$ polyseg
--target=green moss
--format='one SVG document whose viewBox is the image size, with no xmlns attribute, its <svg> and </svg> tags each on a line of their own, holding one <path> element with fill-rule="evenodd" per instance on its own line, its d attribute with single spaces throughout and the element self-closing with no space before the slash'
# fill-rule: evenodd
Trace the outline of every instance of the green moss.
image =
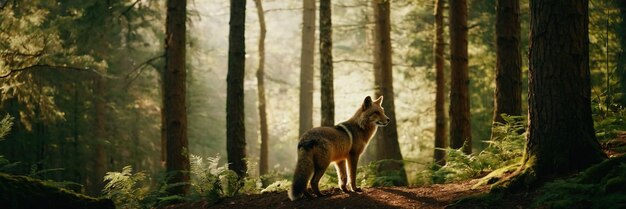
<svg viewBox="0 0 626 209">
<path fill-rule="evenodd" d="M 0 201 L 0 207 L 9 209 L 18 208 L 49 208 L 80 209 L 103 209 L 116 208 L 110 199 L 99 199 L 79 194 L 60 188 L 51 185 L 43 181 L 23 176 L 18 176 L 0 173 Z"/>
<path fill-rule="evenodd" d="M 472 186 L 473 190 L 481 186 L 493 184 L 499 181 L 515 171 L 519 168 L 520 164 L 514 164 L 512 165 L 506 166 L 495 170 L 490 173 L 479 180 L 476 184 Z"/>
<path fill-rule="evenodd" d="M 538 190 L 540 194 L 533 203 L 534 207 L 550 208 L 626 208 L 626 156 L 606 160 L 589 168 L 580 174 L 568 179 L 555 181 L 548 183 Z"/>
</svg>

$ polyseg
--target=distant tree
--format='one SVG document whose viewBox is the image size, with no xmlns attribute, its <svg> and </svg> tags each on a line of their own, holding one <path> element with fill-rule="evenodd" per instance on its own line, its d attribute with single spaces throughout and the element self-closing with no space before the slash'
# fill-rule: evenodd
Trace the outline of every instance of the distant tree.
<svg viewBox="0 0 626 209">
<path fill-rule="evenodd" d="M 626 108 L 626 1 L 616 1 L 619 9 L 619 13 L 621 20 L 617 28 L 617 31 L 619 39 L 619 45 L 621 50 L 618 54 L 618 59 L 617 70 L 619 77 L 621 100 L 620 99 L 621 106 Z"/>
<path fill-rule="evenodd" d="M 521 67 L 522 63 L 520 49 L 520 30 L 521 32 L 519 15 L 520 11 L 519 0 L 496 0 L 496 23 L 495 27 L 496 39 L 496 84 L 494 102 L 493 122 L 503 123 L 505 122 L 501 115 L 503 114 L 520 116 L 522 109 L 521 105 L 522 101 L 521 92 Z"/>
<path fill-rule="evenodd" d="M 301 45 L 300 70 L 301 68 L 300 77 L 300 90 L 299 135 L 301 135 L 305 132 L 313 127 L 313 102 L 314 80 L 314 59 L 315 37 L 315 29 L 316 9 L 315 0 L 303 0 L 303 23 Z"/>
<path fill-rule="evenodd" d="M 167 180 L 169 185 L 176 184 L 178 185 L 168 187 L 168 193 L 183 195 L 188 193 L 189 187 L 187 183 L 190 179 L 189 175 L 190 165 L 188 153 L 187 124 L 186 93 L 186 68 L 185 64 L 186 56 L 186 0 L 167 0 L 167 6 L 165 59 L 166 63 L 164 78 L 164 103 L 163 107 L 165 115 L 166 133 L 167 142 L 166 147 L 167 151 L 166 156 L 166 168 L 168 176 Z"/>
<path fill-rule="evenodd" d="M 435 140 L 434 161 L 441 166 L 445 164 L 445 149 L 448 145 L 447 138 L 445 107 L 445 90 L 446 80 L 444 72 L 445 63 L 444 52 L 445 45 L 443 36 L 444 28 L 444 18 L 443 14 L 444 10 L 445 2 L 444 0 L 435 0 L 435 38 L 434 51 L 436 82 L 436 88 L 435 111 L 436 116 L 435 125 Z"/>
<path fill-rule="evenodd" d="M 104 188 L 103 180 L 108 168 L 106 144 L 107 139 L 106 124 L 106 114 L 107 116 L 106 99 L 107 90 L 106 83 L 106 78 L 97 75 L 95 79 L 94 97 L 95 117 L 95 126 L 94 133 L 96 142 L 95 143 L 95 154 L 96 156 L 94 164 L 94 171 L 93 184 L 90 188 L 90 194 L 95 195 L 99 195 L 101 190 Z"/>
<path fill-rule="evenodd" d="M 320 63 L 321 91 L 321 126 L 334 126 L 334 94 L 332 52 L 332 23 L 331 0 L 320 0 L 320 18 L 319 22 L 320 46 Z"/>
<path fill-rule="evenodd" d="M 261 0 L 254 0 L 257 10 L 258 20 L 259 18 L 260 31 L 258 47 L 259 59 L 259 64 L 258 69 L 256 75 L 257 79 L 258 103 L 258 107 L 260 122 L 260 137 L 261 139 L 260 150 L 259 175 L 263 175 L 267 174 L 268 170 L 268 129 L 266 109 L 266 99 L 265 94 L 264 75 L 265 53 L 265 46 L 266 28 L 264 12 Z"/>
<path fill-rule="evenodd" d="M 591 92 L 589 60 L 588 9 L 588 0 L 555 1 L 543 0 L 532 0 L 530 4 L 530 13 L 531 17 L 530 28 L 529 80 L 529 122 L 525 153 L 522 166 L 518 169 L 518 174 L 509 182 L 510 189 L 518 189 L 535 188 L 542 183 L 555 177 L 562 177 L 582 170 L 606 158 L 595 136 L 592 117 L 590 96 Z"/>
<path fill-rule="evenodd" d="M 247 167 L 244 159 L 246 156 L 245 150 L 246 142 L 245 143 L 244 90 L 245 60 L 245 20 L 246 0 L 232 0 L 230 8 L 230 22 L 229 45 L 228 71 L 227 78 L 227 99 L 226 104 L 227 120 L 227 151 L 228 165 L 229 169 L 237 173 L 241 179 L 247 174 Z"/>
<path fill-rule="evenodd" d="M 373 0 L 372 4 L 374 11 L 375 28 L 374 31 L 374 70 L 376 90 L 376 97 L 383 96 L 385 100 L 382 105 L 385 110 L 386 115 L 391 119 L 390 123 L 385 127 L 379 128 L 376 134 L 377 138 L 375 141 L 376 145 L 376 160 L 388 160 L 386 159 L 398 160 L 391 162 L 382 162 L 378 170 L 382 173 L 394 172 L 398 172 L 401 179 L 399 182 L 394 182 L 398 185 L 407 185 L 407 178 L 402 161 L 402 157 L 398 140 L 397 127 L 395 113 L 392 62 L 391 56 L 392 52 L 391 45 L 390 30 L 391 26 L 390 21 L 390 2 L 386 0 Z"/>
<path fill-rule="evenodd" d="M 450 121 L 450 147 L 456 149 L 463 147 L 463 152 L 468 154 L 472 152 L 471 145 L 471 134 L 468 85 L 469 85 L 468 66 L 468 46 L 467 34 L 468 30 L 467 23 L 467 4 L 466 0 L 449 0 L 449 20 L 450 42 L 451 76 L 450 105 L 449 113 Z"/>
</svg>

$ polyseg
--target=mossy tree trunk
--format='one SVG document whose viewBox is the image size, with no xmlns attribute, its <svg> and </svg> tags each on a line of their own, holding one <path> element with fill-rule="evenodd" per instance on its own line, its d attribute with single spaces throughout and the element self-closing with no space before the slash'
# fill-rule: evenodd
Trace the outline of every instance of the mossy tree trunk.
<svg viewBox="0 0 626 209">
<path fill-rule="evenodd" d="M 300 75 L 300 90 L 299 132 L 299 136 L 313 127 L 313 102 L 314 80 L 314 59 L 315 37 L 315 29 L 316 9 L 315 0 L 303 0 L 303 25 L 302 32 L 300 66 L 301 70 Z"/>
<path fill-rule="evenodd" d="M 229 52 L 227 82 L 227 99 L 226 104 L 227 120 L 227 156 L 229 165 L 229 169 L 237 173 L 241 179 L 247 174 L 247 166 L 244 160 L 246 157 L 245 149 L 246 143 L 245 139 L 244 93 L 245 57 L 245 22 L 246 0 L 232 0 L 230 8 Z"/>
<path fill-rule="evenodd" d="M 164 119 L 166 127 L 166 170 L 168 175 L 167 184 L 179 184 L 176 186 L 170 186 L 167 191 L 171 194 L 184 195 L 188 193 L 189 187 L 188 183 L 190 178 L 189 174 L 190 166 L 188 149 L 187 128 L 186 85 L 186 68 L 185 64 L 186 52 L 186 0 L 168 0 L 167 5 L 166 32 L 166 56 L 165 54 L 166 64 L 164 78 Z"/>
<path fill-rule="evenodd" d="M 385 101 L 381 104 L 385 110 L 385 114 L 391 119 L 390 123 L 385 127 L 379 128 L 376 134 L 376 160 L 397 160 L 381 163 L 378 171 L 382 173 L 393 172 L 398 172 L 400 178 L 400 182 L 396 182 L 396 185 L 407 185 L 407 178 L 405 170 L 398 140 L 397 126 L 395 114 L 392 62 L 392 53 L 390 33 L 391 24 L 390 23 L 390 1 L 384 0 L 374 0 L 372 4 L 374 12 L 375 27 L 374 32 L 374 70 L 376 90 L 376 97 L 383 96 Z"/>
<path fill-rule="evenodd" d="M 446 80 L 444 72 L 445 62 L 444 52 L 445 46 L 444 37 L 444 18 L 443 14 L 444 10 L 445 2 L 444 0 L 435 0 L 435 10 L 434 14 L 435 18 L 435 38 L 434 51 L 436 83 L 436 88 L 435 111 L 436 115 L 435 126 L 435 140 L 434 161 L 439 165 L 445 165 L 445 149 L 448 145 L 447 140 L 447 131 L 445 107 L 445 90 Z"/>
<path fill-rule="evenodd" d="M 496 37 L 496 84 L 494 102 L 493 122 L 503 123 L 505 122 L 501 115 L 504 114 L 517 116 L 521 115 L 522 108 L 521 103 L 522 98 L 521 95 L 521 67 L 522 63 L 521 58 L 520 48 L 521 35 L 520 20 L 519 16 L 520 10 L 519 0 L 496 0 L 496 23 L 495 27 Z"/>
<path fill-rule="evenodd" d="M 450 103 L 449 115 L 450 117 L 450 144 L 451 148 L 457 149 L 462 147 L 463 152 L 467 154 L 471 153 L 471 136 L 470 113 L 469 109 L 470 105 L 468 89 L 469 82 L 468 65 L 468 43 L 467 36 L 468 32 L 467 21 L 467 4 L 466 0 L 449 0 L 449 20 L 450 42 L 451 76 Z"/>
<path fill-rule="evenodd" d="M 319 42 L 320 50 L 320 66 L 321 88 L 321 126 L 334 126 L 334 91 L 332 53 L 332 20 L 331 16 L 332 14 L 331 9 L 332 5 L 330 0 L 320 0 L 320 18 L 319 22 L 320 44 Z"/>
<path fill-rule="evenodd" d="M 522 165 L 515 176 L 507 182 L 509 189 L 516 190 L 534 188 L 547 180 L 560 177 L 580 171 L 606 158 L 596 139 L 592 119 L 590 97 L 591 93 L 589 64 L 588 9 L 588 0 L 553 1 L 547 0 L 532 0 L 530 4 L 531 18 L 529 85 L 529 120 L 525 154 Z"/>
</svg>

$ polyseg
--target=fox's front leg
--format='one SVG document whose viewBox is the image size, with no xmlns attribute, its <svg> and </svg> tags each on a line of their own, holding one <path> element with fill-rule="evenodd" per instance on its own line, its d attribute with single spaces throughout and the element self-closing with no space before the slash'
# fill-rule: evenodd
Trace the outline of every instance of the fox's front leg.
<svg viewBox="0 0 626 209">
<path fill-rule="evenodd" d="M 347 162 L 348 166 L 348 170 L 349 180 L 352 191 L 357 192 L 362 192 L 362 190 L 361 189 L 357 187 L 356 176 L 357 168 L 359 157 L 359 156 L 360 155 L 351 153 L 348 158 Z"/>
<path fill-rule="evenodd" d="M 349 191 L 346 186 L 347 181 L 346 164 L 346 160 L 342 160 L 342 161 L 335 162 L 335 165 L 337 172 L 339 182 L 338 183 L 341 190 L 346 193 L 349 192 Z"/>
</svg>

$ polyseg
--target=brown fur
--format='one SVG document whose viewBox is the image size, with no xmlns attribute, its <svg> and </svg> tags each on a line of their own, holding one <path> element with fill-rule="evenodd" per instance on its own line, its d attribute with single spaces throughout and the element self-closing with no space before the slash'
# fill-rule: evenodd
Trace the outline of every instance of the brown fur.
<svg viewBox="0 0 626 209">
<path fill-rule="evenodd" d="M 343 192 L 361 192 L 356 183 L 356 170 L 359 158 L 367 146 L 368 143 L 376 131 L 378 126 L 384 126 L 388 124 L 389 118 L 384 114 L 384 110 L 381 106 L 382 100 L 382 96 L 374 101 L 368 96 L 352 117 L 341 124 L 349 130 L 353 137 L 352 142 L 348 133 L 341 126 L 327 127 L 316 127 L 304 133 L 301 137 L 298 146 L 298 159 L 294 173 L 294 177 L 292 187 L 289 193 L 290 200 L 296 200 L 304 196 L 308 184 L 316 196 L 323 196 L 318 187 L 319 181 L 330 164 L 334 161 L 339 180 L 339 186 Z M 346 186 L 350 185 L 350 190 Z"/>
</svg>

